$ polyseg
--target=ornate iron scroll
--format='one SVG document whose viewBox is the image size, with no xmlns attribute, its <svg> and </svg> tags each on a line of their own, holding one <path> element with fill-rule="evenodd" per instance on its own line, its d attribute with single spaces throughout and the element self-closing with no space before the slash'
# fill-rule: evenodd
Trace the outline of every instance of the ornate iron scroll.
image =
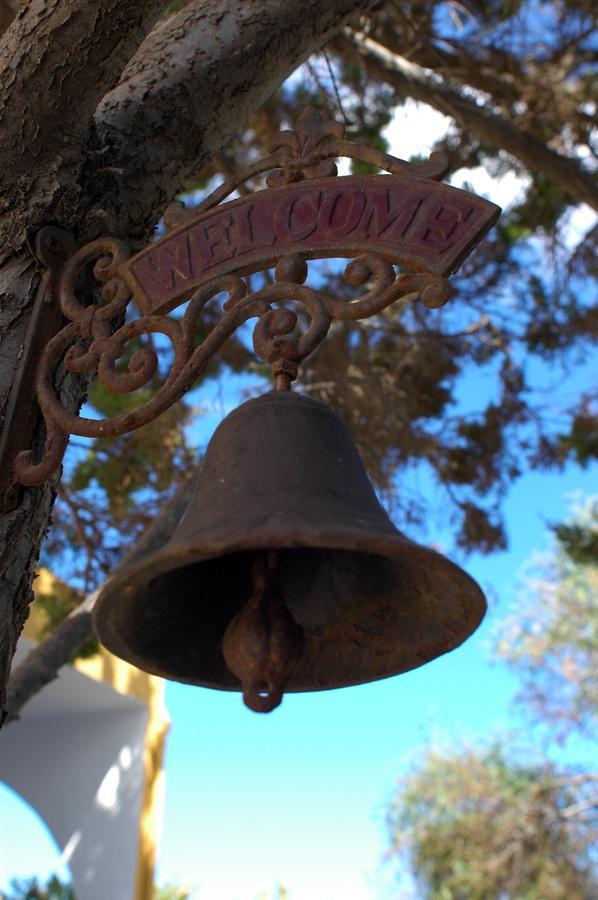
<svg viewBox="0 0 598 900">
<path fill-rule="evenodd" d="M 166 211 L 167 235 L 131 257 L 125 245 L 111 238 L 95 240 L 74 253 L 60 270 L 55 291 L 69 323 L 46 345 L 37 374 L 37 397 L 48 431 L 42 460 L 34 461 L 29 450 L 17 455 L 14 474 L 23 485 L 40 484 L 59 466 L 70 434 L 94 437 L 118 436 L 148 423 L 180 399 L 196 380 L 225 340 L 250 318 L 257 318 L 252 340 L 257 356 L 271 365 L 277 389 L 286 389 L 297 376 L 299 364 L 324 340 L 333 319 L 353 320 L 372 316 L 398 300 L 420 299 L 428 308 L 444 305 L 450 294 L 446 276 L 455 270 L 497 219 L 501 209 L 482 198 L 436 182 L 446 171 L 445 159 L 434 153 L 425 164 L 412 164 L 345 140 L 341 124 L 324 122 L 316 111 L 307 109 L 293 130 L 276 134 L 271 154 L 230 179 L 192 210 L 175 204 Z M 70 371 L 98 377 L 108 391 L 124 394 L 145 387 L 157 371 L 157 354 L 148 348 L 135 351 L 125 372 L 116 369 L 129 341 L 148 333 L 164 335 L 172 344 L 174 358 L 168 377 L 154 396 L 135 410 L 103 421 L 74 415 L 62 405 L 54 387 L 54 374 L 62 362 Z M 343 277 L 348 284 L 366 291 L 357 300 L 343 301 L 307 285 L 308 260 L 325 257 L 349 258 Z M 212 298 L 225 292 L 221 319 L 198 347 L 194 344 L 202 310 Z M 346 157 L 375 165 L 390 174 L 338 177 L 334 158 Z M 83 271 L 92 264 L 101 302 L 86 307 L 77 300 L 76 286 Z M 268 172 L 267 189 L 224 203 L 248 178 Z M 251 293 L 244 276 L 274 265 L 275 282 Z M 306 310 L 310 325 L 300 338 L 291 337 L 298 324 L 297 314 L 280 303 L 297 302 Z M 142 316 L 122 324 L 129 304 L 134 298 Z M 182 319 L 169 318 L 166 313 L 189 301 Z M 396 274 L 395 263 L 413 271 Z"/>
</svg>

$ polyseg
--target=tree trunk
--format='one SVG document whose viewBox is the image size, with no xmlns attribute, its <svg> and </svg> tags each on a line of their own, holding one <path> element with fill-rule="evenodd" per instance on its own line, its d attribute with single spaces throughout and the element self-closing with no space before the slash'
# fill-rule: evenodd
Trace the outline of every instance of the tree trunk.
<svg viewBox="0 0 598 900">
<path fill-rule="evenodd" d="M 82 212 L 90 208 L 83 191 L 83 175 L 87 161 L 89 126 L 95 109 L 105 92 L 117 82 L 122 69 L 166 4 L 166 0 L 35 0 L 25 5 L 0 40 L 0 157 L 2 161 L 0 176 L 0 410 L 4 418 L 33 303 L 42 273 L 31 249 L 31 241 L 42 224 L 55 223 L 85 234 Z M 44 486 L 23 491 L 15 508 L 0 515 L 0 709 L 4 710 L 6 682 L 14 649 L 28 611 L 33 576 L 40 545 L 48 526 L 56 482 L 55 478 Z M 63 400 L 75 409 L 81 397 L 81 387 L 71 379 L 64 384 Z"/>
<path fill-rule="evenodd" d="M 155 29 L 140 47 L 168 0 L 34 0 L 24 5 L 0 40 L 0 159 L 0 410 L 4 418 L 33 303 L 42 273 L 30 245 L 39 228 L 52 223 L 72 233 L 80 245 L 104 233 L 137 244 L 147 239 L 162 210 L 189 173 L 239 129 L 246 117 L 263 102 L 290 72 L 352 18 L 376 5 L 370 0 L 276 0 L 198 0 Z M 40 487 L 24 489 L 14 509 L 0 513 L 0 709 L 4 711 L 10 662 L 32 598 L 31 584 L 41 542 L 48 527 L 57 478 Z M 81 383 L 60 375 L 63 402 L 74 411 L 84 395 Z M 34 447 L 42 441 L 42 425 L 38 425 Z M 139 48 L 124 74 L 123 68 Z"/>
</svg>

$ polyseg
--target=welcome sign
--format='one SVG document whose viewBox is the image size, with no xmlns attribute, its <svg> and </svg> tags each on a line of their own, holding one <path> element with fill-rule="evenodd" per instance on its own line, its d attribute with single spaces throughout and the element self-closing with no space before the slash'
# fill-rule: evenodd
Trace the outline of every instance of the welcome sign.
<svg viewBox="0 0 598 900">
<path fill-rule="evenodd" d="M 46 426 L 47 440 L 38 462 L 27 448 L 34 436 L 23 428 L 7 430 L 16 440 L 0 447 L 0 499 L 13 496 L 16 483 L 39 485 L 60 465 L 69 433 L 102 438 L 124 434 L 152 421 L 189 391 L 225 341 L 243 324 L 254 318 L 253 348 L 258 358 L 270 365 L 276 390 L 289 390 L 301 364 L 324 340 L 333 321 L 366 319 L 405 297 L 434 309 L 446 302 L 451 294 L 446 276 L 455 271 L 501 214 L 499 207 L 483 198 L 440 183 L 449 163 L 443 154 L 433 153 L 426 162 L 409 162 L 346 139 L 342 124 L 325 121 L 315 109 L 304 110 L 294 128 L 276 132 L 269 145 L 270 155 L 255 160 L 210 193 L 194 211 L 169 207 L 165 216 L 169 233 L 132 256 L 123 242 L 106 235 L 65 256 L 51 278 L 53 297 L 68 322 L 46 342 L 35 377 L 37 398 Z M 140 405 L 112 417 L 92 419 L 73 414 L 56 391 L 55 371 L 60 367 L 92 377 L 96 373 L 106 392 L 139 394 Z M 346 283 L 363 290 L 359 296 L 337 298 L 309 283 L 307 260 L 330 257 L 350 260 L 342 275 Z M 169 373 L 154 393 L 141 390 L 151 384 L 160 362 L 152 345 L 136 347 L 128 362 L 124 359 L 129 343 L 144 334 L 163 333 L 173 347 Z M 207 301 L 229 295 L 217 310 L 217 321 L 198 344 L 198 323 Z M 379 169 L 381 174 L 338 176 L 335 160 L 343 158 Z M 98 286 L 98 304 L 78 300 L 83 273 L 89 269 Z M 242 277 L 276 265 L 275 275 L 255 291 Z M 234 200 L 228 199 L 257 177 L 265 177 L 267 187 Z M 170 310 L 188 301 L 184 316 L 169 317 Z M 123 314 L 133 298 L 142 316 Z M 20 388 L 11 400 L 11 410 L 21 409 Z M 306 315 L 299 321 L 293 305 L 302 307 Z"/>
<path fill-rule="evenodd" d="M 500 215 L 500 207 L 476 195 L 431 180 L 400 175 L 367 175 L 313 179 L 262 191 L 189 217 L 182 225 L 122 264 L 119 274 L 129 285 L 145 315 L 167 312 L 213 278 L 228 273 L 246 274 L 269 266 L 285 254 L 297 252 L 308 258 L 343 257 L 371 251 L 415 271 L 425 271 L 446 275 L 454 271 Z"/>
</svg>

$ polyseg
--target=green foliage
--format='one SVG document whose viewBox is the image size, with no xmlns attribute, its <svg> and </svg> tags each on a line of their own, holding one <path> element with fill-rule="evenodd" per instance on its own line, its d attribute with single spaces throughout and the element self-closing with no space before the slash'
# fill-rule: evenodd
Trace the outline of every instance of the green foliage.
<svg viewBox="0 0 598 900">
<path fill-rule="evenodd" d="M 195 462 L 186 445 L 183 429 L 189 416 L 189 410 L 180 403 L 163 413 L 161 417 L 130 433 L 116 438 L 96 439 L 94 446 L 75 466 L 70 481 L 70 488 L 79 491 L 89 488 L 93 483 L 104 492 L 110 513 L 117 519 L 122 519 L 133 504 L 137 494 L 142 491 L 152 490 L 163 494 L 171 486 L 174 474 Z"/>
<path fill-rule="evenodd" d="M 52 528 L 42 551 L 42 563 L 66 578 L 81 591 L 88 592 L 103 580 L 129 546 L 141 534 L 160 508 L 191 475 L 197 462 L 197 455 L 188 444 L 187 429 L 194 413 L 188 403 L 181 401 L 141 428 L 115 438 L 96 438 L 85 447 L 73 448 L 59 491 Z M 158 376 L 148 386 L 132 394 L 113 394 L 96 379 L 92 384 L 88 401 L 96 413 L 103 417 L 111 417 L 128 412 L 149 401 L 163 382 Z M 123 364 L 128 362 L 139 347 L 128 347 Z"/>
<path fill-rule="evenodd" d="M 175 14 L 189 4 L 189 0 L 173 0 L 169 5 L 166 10 L 164 14 L 165 17 Z"/>
<path fill-rule="evenodd" d="M 338 68 L 338 80 L 342 88 L 343 113 L 348 123 L 347 133 L 350 140 L 373 148 L 385 153 L 390 151 L 389 143 L 382 131 L 391 123 L 393 110 L 396 104 L 396 98 L 393 91 L 383 86 L 376 86 L 366 77 L 363 68 L 344 62 Z M 355 160 L 351 160 L 351 174 L 373 174 L 378 171 L 377 167 Z"/>
<path fill-rule="evenodd" d="M 187 900 L 190 896 L 190 891 L 186 888 L 170 884 L 166 885 L 160 886 L 155 886 L 153 892 L 153 900 Z"/>
<path fill-rule="evenodd" d="M 595 732 L 598 721 L 598 544 L 598 500 L 592 497 L 585 505 L 576 509 L 571 520 L 553 528 L 557 540 L 548 552 L 536 558 L 520 592 L 517 606 L 502 624 L 495 648 L 496 655 L 513 669 L 522 679 L 517 701 L 532 717 L 560 741 L 573 732 L 589 735 Z"/>
<path fill-rule="evenodd" d="M 517 761 L 499 741 L 486 750 L 427 751 L 410 772 L 401 779 L 387 818 L 392 844 L 390 853 L 407 861 L 417 887 L 416 900 L 564 900 L 589 900 L 598 889 L 593 871 L 597 818 L 592 811 L 592 780 L 571 775 L 564 777 L 551 765 Z"/>
<path fill-rule="evenodd" d="M 10 893 L 4 893 L 0 894 L 0 900 L 75 900 L 75 896 L 71 885 L 62 883 L 54 874 L 45 885 L 40 885 L 36 878 L 25 880 L 13 880 L 11 883 Z"/>
<path fill-rule="evenodd" d="M 291 900 L 291 895 L 285 887 L 279 884 L 278 883 L 275 887 L 273 892 L 269 892 L 265 891 L 260 893 L 254 900 Z"/>
<path fill-rule="evenodd" d="M 551 526 L 560 547 L 573 562 L 581 566 L 598 565 L 598 529 L 590 524 L 582 524 L 573 520 L 573 522 Z M 598 510 L 594 501 L 591 508 L 593 509 L 592 515 L 595 521 L 598 521 Z"/>
<path fill-rule="evenodd" d="M 531 183 L 522 202 L 511 209 L 508 219 L 510 228 L 515 232 L 519 231 L 519 237 L 529 237 L 540 229 L 552 233 L 566 210 L 571 204 L 571 200 L 560 187 L 538 173 L 533 173 Z"/>
</svg>

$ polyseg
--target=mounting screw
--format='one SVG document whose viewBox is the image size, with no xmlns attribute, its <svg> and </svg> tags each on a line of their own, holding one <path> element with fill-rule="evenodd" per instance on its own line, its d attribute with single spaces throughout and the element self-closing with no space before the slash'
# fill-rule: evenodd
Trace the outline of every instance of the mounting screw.
<svg viewBox="0 0 598 900">
<path fill-rule="evenodd" d="M 75 237 L 70 232 L 55 226 L 44 226 L 36 233 L 34 244 L 35 255 L 45 268 L 52 270 L 60 267 L 76 249 Z"/>
</svg>

